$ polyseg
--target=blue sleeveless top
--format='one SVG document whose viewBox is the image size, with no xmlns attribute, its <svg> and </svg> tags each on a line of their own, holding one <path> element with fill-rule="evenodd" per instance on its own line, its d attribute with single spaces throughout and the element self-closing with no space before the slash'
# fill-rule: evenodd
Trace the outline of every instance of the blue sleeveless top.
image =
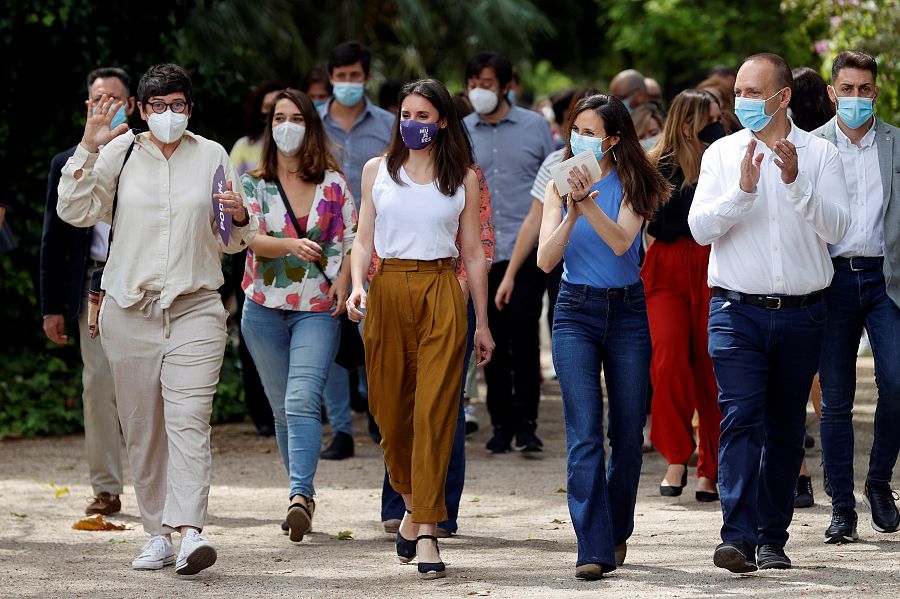
<svg viewBox="0 0 900 599">
<path fill-rule="evenodd" d="M 563 281 L 577 285 L 587 285 L 599 288 L 617 288 L 629 286 L 640 281 L 640 269 L 639 262 L 640 234 L 636 235 L 634 241 L 624 255 L 618 257 L 593 228 L 586 218 L 582 216 L 576 221 L 563 255 L 564 265 Z M 592 187 L 590 191 L 598 191 L 599 195 L 593 200 L 612 221 L 617 221 L 623 197 L 623 191 L 616 170 L 612 172 Z M 588 197 L 585 201 L 592 201 Z"/>
</svg>

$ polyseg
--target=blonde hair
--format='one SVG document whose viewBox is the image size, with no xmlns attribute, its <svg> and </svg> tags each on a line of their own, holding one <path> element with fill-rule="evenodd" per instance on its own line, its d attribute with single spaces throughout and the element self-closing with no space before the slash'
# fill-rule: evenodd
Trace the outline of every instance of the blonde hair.
<svg viewBox="0 0 900 599">
<path fill-rule="evenodd" d="M 701 89 L 692 88 L 682 91 L 673 100 L 659 140 L 648 153 L 648 159 L 659 168 L 660 162 L 670 162 L 682 170 L 684 177 L 682 188 L 696 183 L 699 177 L 701 156 L 706 146 L 698 138 L 698 133 L 707 125 L 710 112 L 710 106 L 719 102 L 712 93 Z M 688 126 L 690 133 L 685 136 L 684 125 Z"/>
</svg>

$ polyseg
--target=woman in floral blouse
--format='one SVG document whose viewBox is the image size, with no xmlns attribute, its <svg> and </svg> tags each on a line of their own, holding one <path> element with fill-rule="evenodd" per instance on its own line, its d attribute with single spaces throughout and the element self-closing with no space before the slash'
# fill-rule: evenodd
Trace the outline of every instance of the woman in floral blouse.
<svg viewBox="0 0 900 599">
<path fill-rule="evenodd" d="M 291 540 L 298 543 L 310 529 L 315 508 L 313 483 L 322 439 L 321 410 L 325 381 L 339 344 L 340 318 L 348 294 L 350 261 L 344 259 L 349 253 L 355 234 L 357 217 L 349 188 L 327 146 L 322 122 L 309 97 L 295 89 L 280 92 L 268 117 L 259 168 L 242 176 L 243 188 L 251 209 L 259 221 L 259 234 L 250 245 L 243 283 L 246 298 L 241 327 L 274 413 L 277 443 L 290 478 L 289 505 L 287 517 Z"/>
</svg>

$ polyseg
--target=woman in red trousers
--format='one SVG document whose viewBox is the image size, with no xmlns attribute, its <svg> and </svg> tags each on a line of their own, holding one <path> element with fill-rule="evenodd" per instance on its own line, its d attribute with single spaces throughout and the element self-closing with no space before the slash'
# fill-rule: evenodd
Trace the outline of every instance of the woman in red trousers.
<svg viewBox="0 0 900 599">
<path fill-rule="evenodd" d="M 687 462 L 697 447 L 699 455 L 696 499 L 701 502 L 718 500 L 716 485 L 719 430 L 721 416 L 717 403 L 717 386 L 707 348 L 707 326 L 709 303 L 707 271 L 710 248 L 695 243 L 686 220 L 699 174 L 702 154 L 709 145 L 726 134 L 720 119 L 721 113 L 716 97 L 704 90 L 688 89 L 674 99 L 660 139 L 648 154 L 651 160 L 675 187 L 669 201 L 658 210 L 647 231 L 653 240 L 647 252 L 642 270 L 652 342 L 651 378 L 654 392 L 651 414 L 651 442 L 669 464 L 659 489 L 662 496 L 679 496 L 687 483 Z M 692 421 L 695 409 L 699 416 L 699 448 L 695 442 Z"/>
</svg>

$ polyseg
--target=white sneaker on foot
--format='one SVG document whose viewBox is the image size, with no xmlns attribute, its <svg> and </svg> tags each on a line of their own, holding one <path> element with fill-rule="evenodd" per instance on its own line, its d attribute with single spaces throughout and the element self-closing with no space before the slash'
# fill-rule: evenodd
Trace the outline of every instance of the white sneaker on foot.
<svg viewBox="0 0 900 599">
<path fill-rule="evenodd" d="M 132 563 L 133 570 L 157 570 L 175 563 L 175 555 L 174 548 L 170 540 L 165 535 L 153 535 L 144 546 L 140 555 L 135 558 Z"/>
<path fill-rule="evenodd" d="M 214 545 L 195 530 L 191 529 L 183 536 L 180 549 L 175 567 L 176 574 L 185 575 L 195 574 L 215 563 L 217 558 L 217 553 Z"/>
</svg>

